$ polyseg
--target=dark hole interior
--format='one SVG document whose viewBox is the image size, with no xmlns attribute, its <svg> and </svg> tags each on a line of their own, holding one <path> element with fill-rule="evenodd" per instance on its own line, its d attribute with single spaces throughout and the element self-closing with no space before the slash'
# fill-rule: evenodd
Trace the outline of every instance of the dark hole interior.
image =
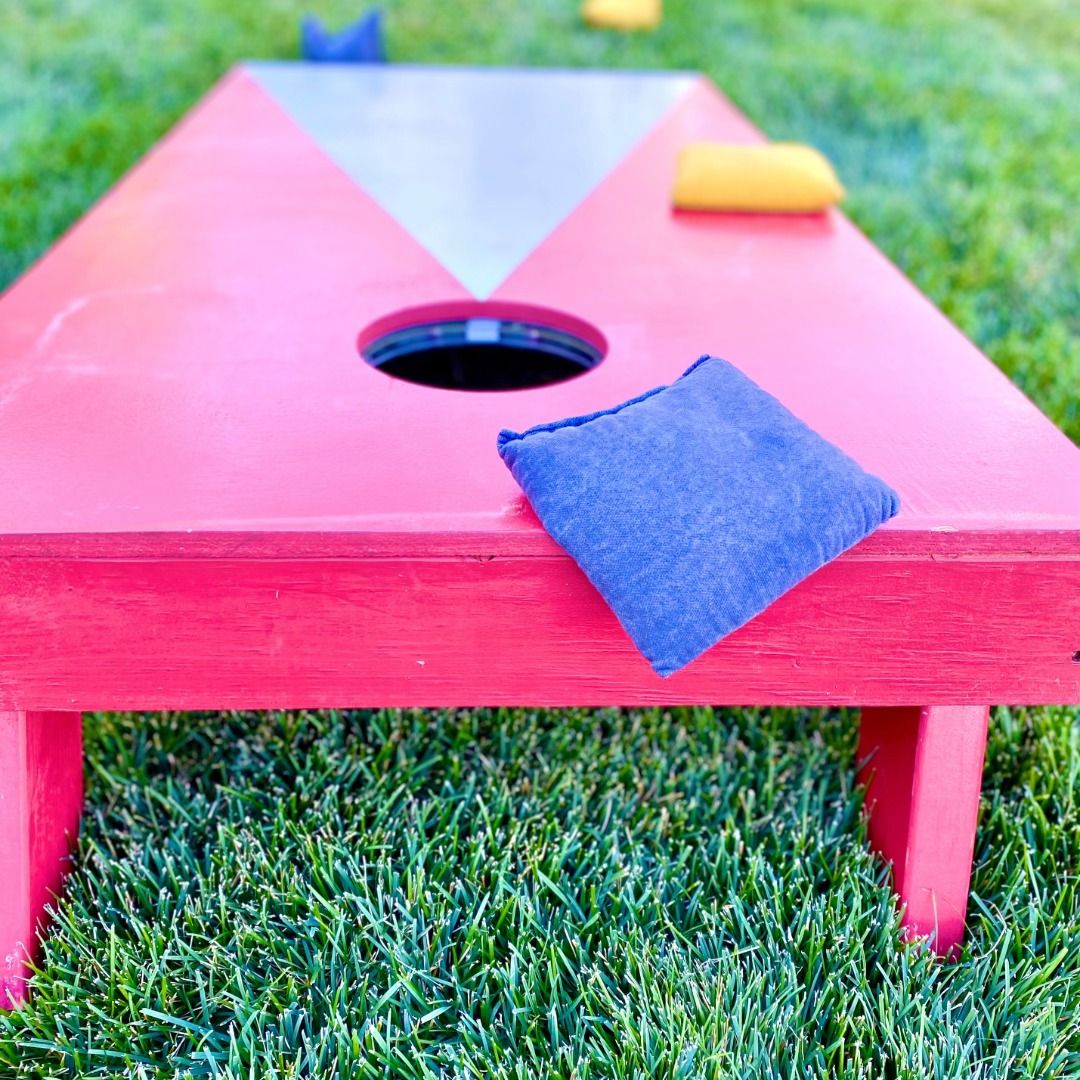
<svg viewBox="0 0 1080 1080">
<path fill-rule="evenodd" d="M 477 391 L 508 390 L 542 386 L 571 378 L 587 369 L 573 360 L 558 356 L 500 344 L 465 344 L 456 346 L 433 347 L 395 358 L 377 366 L 387 374 L 412 382 L 440 388 Z"/>
<path fill-rule="evenodd" d="M 540 387 L 573 378 L 593 368 L 603 356 L 595 346 L 566 331 L 519 321 L 479 318 L 430 323 L 392 331 L 367 345 L 362 351 L 364 359 L 386 375 L 432 387 L 468 391 L 501 391 Z"/>
</svg>

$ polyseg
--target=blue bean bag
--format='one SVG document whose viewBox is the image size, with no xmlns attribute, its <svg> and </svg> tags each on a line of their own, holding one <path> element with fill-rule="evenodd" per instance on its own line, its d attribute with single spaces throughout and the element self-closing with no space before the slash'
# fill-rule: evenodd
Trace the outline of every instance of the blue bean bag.
<svg viewBox="0 0 1080 1080">
<path fill-rule="evenodd" d="M 377 8 L 370 11 L 358 20 L 337 33 L 330 33 L 323 23 L 314 15 L 306 15 L 301 22 L 301 54 L 305 60 L 316 62 L 361 63 L 384 63 L 386 58 L 383 36 L 381 11 Z"/>
<path fill-rule="evenodd" d="M 704 356 L 678 380 L 605 411 L 499 435 L 498 450 L 547 531 L 571 555 L 606 600 L 635 644 L 660 676 L 674 673 L 759 613 L 804 578 L 874 531 L 900 509 L 897 493 L 803 423 L 781 403 L 724 360 Z"/>
</svg>

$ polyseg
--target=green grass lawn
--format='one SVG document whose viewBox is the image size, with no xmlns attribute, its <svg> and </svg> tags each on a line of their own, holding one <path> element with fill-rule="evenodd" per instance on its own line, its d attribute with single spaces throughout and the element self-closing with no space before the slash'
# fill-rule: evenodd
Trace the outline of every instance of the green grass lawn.
<svg viewBox="0 0 1080 1080">
<path fill-rule="evenodd" d="M 632 711 L 327 712 L 306 714 L 117 715 L 87 718 L 88 800 L 83 843 L 26 1009 L 0 1020 L 0 1077 L 438 1077 L 1080 1077 L 1080 712 L 1074 709 L 997 710 L 993 719 L 977 848 L 969 945 L 958 964 L 942 965 L 901 943 L 884 876 L 867 852 L 853 780 L 854 716 L 835 712 L 679 709 Z M 386 3 L 391 53 L 396 60 L 702 68 L 772 136 L 813 141 L 833 158 L 850 191 L 848 211 L 871 236 L 1075 440 L 1080 440 L 1080 10 L 1069 0 L 873 0 L 670 0 L 659 32 L 633 40 L 584 30 L 571 0 L 402 0 Z M 11 0 L 0 7 L 0 285 L 21 272 L 238 57 L 292 57 L 301 2 L 216 0 Z M 342 22 L 355 5 L 319 0 L 318 9 Z"/>
</svg>

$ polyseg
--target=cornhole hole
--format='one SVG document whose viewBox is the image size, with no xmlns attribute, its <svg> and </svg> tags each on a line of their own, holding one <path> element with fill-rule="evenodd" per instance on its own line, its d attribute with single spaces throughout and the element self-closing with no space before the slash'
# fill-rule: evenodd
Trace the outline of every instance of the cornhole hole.
<svg viewBox="0 0 1080 1080">
<path fill-rule="evenodd" d="M 668 200 L 678 147 L 691 139 L 754 140 L 760 135 L 707 81 L 687 75 L 250 64 L 233 72 L 0 301 L 0 846 L 6 878 L 0 913 L 3 994 L 17 1002 L 44 905 L 58 886 L 81 803 L 80 716 L 83 711 L 354 706 L 780 704 L 860 706 L 872 841 L 892 864 L 907 926 L 947 952 L 962 936 L 989 703 L 1080 702 L 1080 452 L 843 217 L 674 214 Z M 901 515 L 672 678 L 655 676 L 581 572 L 543 531 L 494 450 L 497 432 L 603 408 L 673 379 L 704 351 L 725 357 L 902 495 Z"/>
</svg>

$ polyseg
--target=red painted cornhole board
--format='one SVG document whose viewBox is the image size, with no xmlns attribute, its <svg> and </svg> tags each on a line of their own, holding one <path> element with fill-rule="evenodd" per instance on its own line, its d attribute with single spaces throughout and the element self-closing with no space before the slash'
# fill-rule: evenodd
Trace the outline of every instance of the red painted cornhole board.
<svg viewBox="0 0 1080 1080">
<path fill-rule="evenodd" d="M 0 301 L 0 847 L 7 885 L 0 899 L 0 984 L 11 1002 L 24 993 L 24 961 L 60 872 L 80 806 L 79 713 L 107 709 L 708 703 L 862 705 L 872 840 L 893 864 L 908 927 L 948 951 L 962 935 L 989 703 L 1080 702 L 1080 452 L 839 213 L 803 217 L 673 214 L 668 200 L 677 148 L 689 139 L 753 140 L 760 137 L 708 82 L 691 76 L 257 65 L 236 70 Z M 902 495 L 902 514 L 673 678 L 656 677 L 575 565 L 542 530 L 495 452 L 496 432 L 602 408 L 674 378 L 703 351 L 725 356 Z M 537 304 L 588 322 L 608 340 L 608 357 L 592 371 L 558 385 L 496 394 L 439 389 L 392 379 L 358 357 L 357 336 L 404 309 L 429 303 L 496 315 L 511 303 Z"/>
</svg>

